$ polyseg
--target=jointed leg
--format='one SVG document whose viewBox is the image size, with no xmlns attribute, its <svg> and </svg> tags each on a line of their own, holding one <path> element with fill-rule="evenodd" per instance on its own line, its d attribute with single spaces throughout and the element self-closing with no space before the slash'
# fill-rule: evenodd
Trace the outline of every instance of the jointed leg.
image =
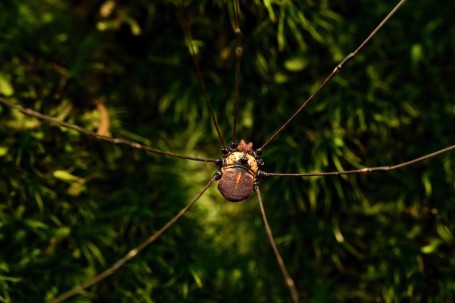
<svg viewBox="0 0 455 303">
<path fill-rule="evenodd" d="M 288 272 L 286 268 L 282 257 L 279 252 L 273 237 L 272 231 L 270 227 L 268 222 L 263 204 L 261 195 L 258 183 L 254 184 L 254 189 L 258 196 L 260 208 L 264 223 L 267 235 L 268 236 L 273 250 L 279 266 L 282 272 L 286 285 L 290 291 L 292 300 L 294 303 L 298 303 L 299 301 L 298 293 L 297 292 L 294 281 Z"/>
<path fill-rule="evenodd" d="M 302 177 L 325 176 L 352 175 L 350 174 L 365 174 L 369 173 L 378 172 L 390 171 L 400 169 L 407 166 L 413 165 L 438 156 L 448 152 L 455 151 L 455 145 L 453 145 L 434 152 L 411 160 L 401 163 L 389 166 L 368 167 L 360 169 L 354 170 L 343 171 L 333 172 L 326 172 L 304 173 L 270 173 L 261 171 L 259 174 L 260 177 L 281 176 Z"/>
</svg>

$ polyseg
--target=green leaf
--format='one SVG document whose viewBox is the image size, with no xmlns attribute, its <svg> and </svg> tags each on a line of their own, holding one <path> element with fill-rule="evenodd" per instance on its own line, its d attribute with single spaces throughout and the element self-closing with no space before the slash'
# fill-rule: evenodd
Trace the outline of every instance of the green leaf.
<svg viewBox="0 0 455 303">
<path fill-rule="evenodd" d="M 70 182 L 75 181 L 79 181 L 83 179 L 81 178 L 71 174 L 70 172 L 63 170 L 57 170 L 53 172 L 53 176 L 58 179 L 63 181 Z"/>
<path fill-rule="evenodd" d="M 0 73 L 0 94 L 9 97 L 7 96 L 12 96 L 14 93 L 14 89 L 11 83 L 4 74 Z"/>
</svg>

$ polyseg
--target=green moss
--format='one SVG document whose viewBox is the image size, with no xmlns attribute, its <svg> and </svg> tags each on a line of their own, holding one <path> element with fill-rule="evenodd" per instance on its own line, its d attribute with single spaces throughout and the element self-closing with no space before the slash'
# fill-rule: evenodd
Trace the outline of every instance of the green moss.
<svg viewBox="0 0 455 303">
<path fill-rule="evenodd" d="M 0 115 L 0 302 L 43 302 L 106 269 L 159 228 L 189 202 L 217 169 L 214 165 L 169 159 L 99 142 L 76 133 L 24 116 L 2 105 Z M 0 3 L 0 92 L 22 105 L 96 132 L 102 116 L 94 102 L 102 99 L 109 115 L 109 135 L 127 138 L 161 149 L 207 158 L 221 157 L 221 146 L 213 129 L 178 16 L 178 0 L 118 2 L 109 14 L 109 2 L 49 0 L 41 1 L 28 0 Z M 454 154 L 447 154 L 413 167 L 390 173 L 312 179 L 272 178 L 261 180 L 263 199 L 277 243 L 304 302 L 451 302 L 455 298 L 454 211 Z M 331 171 L 401 163 L 455 143 L 453 95 L 455 33 L 450 4 L 439 5 L 427 0 L 406 3 L 400 11 L 263 153 L 267 172 L 298 172 Z M 236 205 L 225 202 L 213 186 L 194 209 L 154 244 L 116 274 L 68 302 L 289 302 L 289 295 L 264 232 L 256 197 Z M 243 1 L 241 20 L 244 48 L 241 72 L 238 135 L 259 147 L 312 93 L 340 60 L 359 45 L 394 4 L 375 1 L 324 1 L 278 2 Z M 231 140 L 235 66 L 234 8 L 232 1 L 186 1 L 183 11 L 189 17 L 197 56 L 226 143 Z"/>
</svg>

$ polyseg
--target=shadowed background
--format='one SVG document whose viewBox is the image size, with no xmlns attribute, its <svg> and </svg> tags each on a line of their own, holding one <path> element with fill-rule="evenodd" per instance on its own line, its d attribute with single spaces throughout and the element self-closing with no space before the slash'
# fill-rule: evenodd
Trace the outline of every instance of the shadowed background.
<svg viewBox="0 0 455 303">
<path fill-rule="evenodd" d="M 222 1 L 127 1 L 10 0 L 0 3 L 0 93 L 22 105 L 92 130 L 137 141 L 152 147 L 207 158 L 221 157 L 221 146 L 214 132 L 177 13 L 180 6 L 190 21 L 195 49 L 227 145 L 231 140 L 234 87 L 235 46 L 233 2 Z M 0 107 L 0 302 L 43 302 L 104 270 L 159 228 L 190 201 L 215 172 L 217 166 L 155 156 L 100 142 Z M 263 199 L 278 246 L 304 302 L 451 302 L 455 296 L 454 210 L 455 154 L 448 154 L 422 164 L 391 173 L 331 178 L 271 178 L 261 180 Z M 400 163 L 455 143 L 455 107 L 454 96 L 455 26 L 451 20 L 452 5 L 441 1 L 409 1 L 359 55 L 331 83 L 263 153 L 266 172 L 297 172 L 332 171 Z M 67 302 L 290 302 L 289 295 L 265 234 L 255 195 L 244 203 L 227 203 L 213 187 L 193 209 L 147 250 L 116 274 Z M 244 52 L 241 75 L 238 136 L 259 146 L 299 107 L 344 56 L 355 49 L 394 5 L 395 1 L 304 1 L 241 1 L 241 24 Z"/>
</svg>

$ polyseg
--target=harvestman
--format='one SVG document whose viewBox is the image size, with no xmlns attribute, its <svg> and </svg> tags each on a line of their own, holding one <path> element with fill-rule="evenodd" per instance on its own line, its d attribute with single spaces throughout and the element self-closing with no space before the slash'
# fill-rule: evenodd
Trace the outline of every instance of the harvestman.
<svg viewBox="0 0 455 303">
<path fill-rule="evenodd" d="M 300 173 L 271 173 L 260 170 L 264 162 L 261 157 L 263 151 L 294 119 L 318 94 L 337 73 L 350 61 L 354 58 L 357 54 L 398 10 L 407 0 L 401 0 L 358 47 L 341 61 L 325 79 L 316 90 L 278 130 L 259 148 L 253 150 L 253 143 L 246 143 L 243 139 L 237 145 L 236 130 L 241 56 L 243 53 L 239 17 L 240 13 L 239 0 L 234 0 L 235 15 L 236 55 L 235 85 L 232 144 L 227 148 L 222 136 L 211 105 L 207 89 L 191 42 L 192 40 L 190 28 L 185 16 L 180 10 L 178 14 L 189 43 L 189 49 L 195 65 L 197 74 L 211 118 L 222 147 L 222 159 L 207 159 L 186 156 L 149 147 L 124 139 L 104 136 L 86 130 L 78 126 L 67 123 L 13 103 L 0 97 L 0 103 L 17 110 L 26 115 L 41 119 L 66 128 L 75 130 L 84 135 L 114 144 L 125 145 L 135 149 L 174 158 L 179 158 L 188 160 L 214 163 L 218 166 L 218 170 L 193 200 L 159 230 L 148 238 L 140 245 L 132 250 L 107 270 L 53 299 L 51 303 L 61 302 L 68 298 L 97 283 L 113 274 L 158 238 L 191 208 L 214 181 L 219 181 L 218 189 L 227 201 L 238 202 L 248 199 L 254 189 L 257 194 L 266 232 L 293 302 L 299 302 L 299 296 L 293 280 L 288 272 L 274 240 L 264 209 L 258 180 L 265 177 L 280 176 L 298 177 L 331 176 L 357 174 L 396 170 L 440 155 L 455 150 L 455 145 L 450 146 L 432 153 L 396 165 L 373 167 L 353 170 L 332 172 Z"/>
</svg>

